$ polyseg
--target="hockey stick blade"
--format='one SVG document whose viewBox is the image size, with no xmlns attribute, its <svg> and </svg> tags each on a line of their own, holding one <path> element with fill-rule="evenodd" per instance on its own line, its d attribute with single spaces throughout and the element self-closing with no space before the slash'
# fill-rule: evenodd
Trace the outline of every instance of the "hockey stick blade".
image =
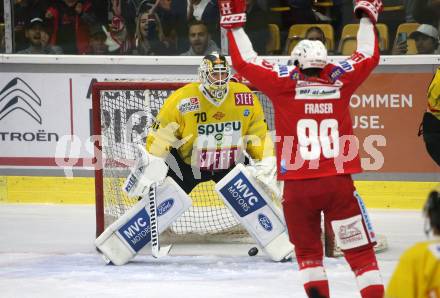
<svg viewBox="0 0 440 298">
<path fill-rule="evenodd" d="M 165 245 L 167 246 L 162 246 L 152 253 L 152 254 L 154 258 L 158 258 L 168 256 L 169 253 L 172 247 L 172 245 Z"/>
</svg>

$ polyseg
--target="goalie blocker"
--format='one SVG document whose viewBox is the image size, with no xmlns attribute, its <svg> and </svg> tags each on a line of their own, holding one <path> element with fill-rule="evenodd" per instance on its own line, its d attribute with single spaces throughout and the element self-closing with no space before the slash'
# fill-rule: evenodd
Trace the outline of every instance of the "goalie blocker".
<svg viewBox="0 0 440 298">
<path fill-rule="evenodd" d="M 290 243 L 284 219 L 280 209 L 275 206 L 269 196 L 263 190 L 255 179 L 242 164 L 237 164 L 235 168 L 228 173 L 225 177 L 216 184 L 216 190 L 229 208 L 237 220 L 242 224 L 252 237 L 273 261 L 281 261 L 287 259 L 293 255 L 293 245 Z"/>
<path fill-rule="evenodd" d="M 96 239 L 95 244 L 97 248 L 103 255 L 106 261 L 115 265 L 124 265 L 134 257 L 143 247 L 149 243 L 151 239 L 150 228 L 149 207 L 148 209 L 149 202 L 148 195 L 146 195 L 120 218 L 112 224 Z M 165 230 L 169 226 L 191 206 L 191 200 L 172 178 L 167 177 L 161 185 L 157 187 L 156 194 L 157 206 L 158 226 L 159 234 Z"/>
</svg>

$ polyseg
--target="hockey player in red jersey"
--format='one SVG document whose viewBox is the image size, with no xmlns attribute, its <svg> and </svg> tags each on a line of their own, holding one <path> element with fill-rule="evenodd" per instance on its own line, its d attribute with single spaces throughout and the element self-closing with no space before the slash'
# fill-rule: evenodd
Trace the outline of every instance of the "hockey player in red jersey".
<svg viewBox="0 0 440 298">
<path fill-rule="evenodd" d="M 354 12 L 361 21 L 357 37 L 357 50 L 352 56 L 341 62 L 333 64 L 327 62 L 327 52 L 325 46 L 319 41 L 302 40 L 293 50 L 291 56 L 292 65 L 275 65 L 259 57 L 242 27 L 246 21 L 245 8 L 245 0 L 219 0 L 222 27 L 228 30 L 230 53 L 235 70 L 269 97 L 274 105 L 276 134 L 278 179 L 284 180 L 284 195 L 283 207 L 291 241 L 295 246 L 295 251 L 305 290 L 309 297 L 329 297 L 329 287 L 323 263 L 323 249 L 321 239 L 321 211 L 330 222 L 335 234 L 336 241 L 355 275 L 362 298 L 383 298 L 384 288 L 373 248 L 375 241 L 375 235 L 363 201 L 356 191 L 350 174 L 361 172 L 360 160 L 358 153 L 358 140 L 353 134 L 349 105 L 350 98 L 353 93 L 378 64 L 379 56 L 377 37 L 374 27 L 382 7 L 381 0 L 356 0 Z"/>
</svg>

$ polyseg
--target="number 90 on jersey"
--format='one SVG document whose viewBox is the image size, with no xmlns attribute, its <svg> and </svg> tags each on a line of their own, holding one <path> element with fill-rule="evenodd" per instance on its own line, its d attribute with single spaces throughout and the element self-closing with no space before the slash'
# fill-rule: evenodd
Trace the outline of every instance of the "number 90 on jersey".
<svg viewBox="0 0 440 298">
<path fill-rule="evenodd" d="M 319 123 L 314 119 L 300 119 L 297 124 L 297 132 L 300 156 L 305 160 L 311 160 L 318 159 L 322 153 L 325 158 L 333 158 L 339 155 L 339 136 L 338 123 L 336 119 L 324 119 Z"/>
</svg>

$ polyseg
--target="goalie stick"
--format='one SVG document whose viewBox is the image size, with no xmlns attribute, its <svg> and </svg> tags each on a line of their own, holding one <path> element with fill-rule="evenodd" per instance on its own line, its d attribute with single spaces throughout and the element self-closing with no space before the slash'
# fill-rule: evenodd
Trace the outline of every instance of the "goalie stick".
<svg viewBox="0 0 440 298">
<path fill-rule="evenodd" d="M 171 245 L 160 247 L 159 236 L 157 217 L 156 190 L 156 183 L 154 183 L 150 186 L 149 193 L 149 200 L 150 222 L 151 248 L 152 256 L 156 258 L 162 257 L 168 255 L 171 248 Z"/>
</svg>

